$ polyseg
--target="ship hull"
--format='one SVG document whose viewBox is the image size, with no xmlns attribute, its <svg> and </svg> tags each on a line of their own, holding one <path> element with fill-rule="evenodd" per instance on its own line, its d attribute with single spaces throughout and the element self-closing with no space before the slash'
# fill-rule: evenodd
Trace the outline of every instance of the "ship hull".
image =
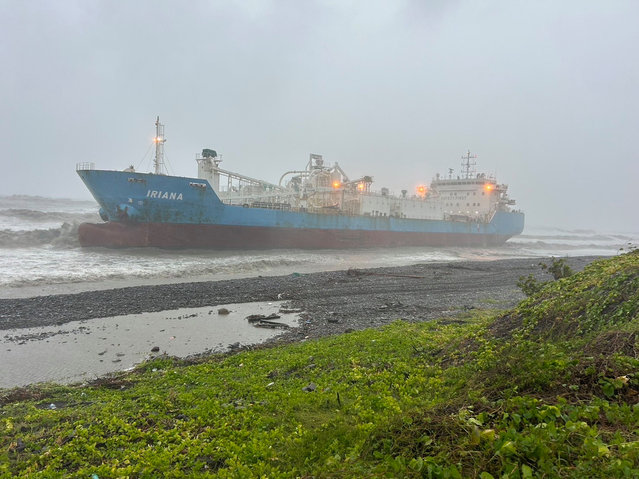
<svg viewBox="0 0 639 479">
<path fill-rule="evenodd" d="M 206 225 L 155 223 L 143 223 L 131 224 L 111 222 L 100 224 L 82 223 L 79 228 L 80 245 L 87 247 L 96 246 L 120 248 L 125 247 L 153 247 L 173 249 L 186 248 L 224 249 L 228 250 L 247 249 L 255 250 L 266 249 L 338 249 L 413 246 L 472 246 L 481 247 L 501 245 L 512 236 L 496 234 L 476 234 L 444 232 L 435 233 L 420 232 L 370 231 L 355 231 L 331 229 L 313 229 L 258 227 L 227 225 Z"/>
<path fill-rule="evenodd" d="M 201 179 L 137 173 L 99 170 L 79 170 L 78 173 L 101 207 L 103 217 L 107 222 L 100 224 L 83 223 L 79 228 L 79 238 L 81 246 L 235 249 L 269 249 L 280 248 L 331 249 L 413 246 L 490 246 L 502 244 L 509 238 L 523 232 L 524 213 L 497 210 L 489 222 L 430 220 L 358 215 L 322 214 L 300 211 L 288 211 L 228 205 L 222 203 L 209 183 Z"/>
</svg>

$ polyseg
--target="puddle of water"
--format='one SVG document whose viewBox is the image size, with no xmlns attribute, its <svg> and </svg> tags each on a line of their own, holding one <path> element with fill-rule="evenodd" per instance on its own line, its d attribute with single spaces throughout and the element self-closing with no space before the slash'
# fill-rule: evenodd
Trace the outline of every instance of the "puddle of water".
<svg viewBox="0 0 639 479">
<path fill-rule="evenodd" d="M 59 326 L 7 330 L 0 340 L 0 388 L 8 388 L 40 382 L 72 383 L 96 378 L 111 372 L 128 369 L 153 356 L 165 353 L 172 356 L 182 357 L 207 352 L 223 352 L 236 343 L 243 345 L 257 344 L 281 334 L 282 330 L 256 327 L 245 319 L 248 315 L 277 313 L 282 316 L 274 321 L 297 327 L 298 313 L 278 313 L 284 302 L 256 302 L 199 308 L 192 308 L 95 319 L 70 323 Z M 217 314 L 220 308 L 229 309 L 229 314 Z M 158 352 L 150 351 L 155 347 L 159 348 Z"/>
</svg>

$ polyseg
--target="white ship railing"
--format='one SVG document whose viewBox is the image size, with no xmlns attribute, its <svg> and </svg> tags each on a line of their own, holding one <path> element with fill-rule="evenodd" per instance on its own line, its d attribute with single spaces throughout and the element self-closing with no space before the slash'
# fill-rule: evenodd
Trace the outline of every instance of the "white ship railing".
<svg viewBox="0 0 639 479">
<path fill-rule="evenodd" d="M 92 162 L 83 162 L 81 163 L 77 163 L 76 166 L 76 171 L 90 170 L 94 170 L 96 165 Z"/>
</svg>

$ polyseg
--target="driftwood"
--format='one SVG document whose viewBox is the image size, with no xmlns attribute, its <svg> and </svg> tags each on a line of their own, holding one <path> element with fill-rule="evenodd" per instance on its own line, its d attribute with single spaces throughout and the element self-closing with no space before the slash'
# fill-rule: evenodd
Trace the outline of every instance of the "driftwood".
<svg viewBox="0 0 639 479">
<path fill-rule="evenodd" d="M 287 324 L 280 322 L 271 321 L 267 319 L 263 319 L 253 323 L 253 326 L 257 327 L 274 329 L 279 328 L 286 328 L 290 327 Z"/>
<path fill-rule="evenodd" d="M 258 314 L 250 315 L 246 317 L 247 320 L 252 323 L 264 320 L 278 319 L 282 316 L 275 314 L 277 313 L 273 313 L 267 316 L 262 314 Z"/>
</svg>

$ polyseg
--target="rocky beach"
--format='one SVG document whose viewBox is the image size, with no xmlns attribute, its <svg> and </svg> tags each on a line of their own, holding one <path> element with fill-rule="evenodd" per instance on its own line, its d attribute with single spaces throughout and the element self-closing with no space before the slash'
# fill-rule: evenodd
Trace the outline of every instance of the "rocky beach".
<svg viewBox="0 0 639 479">
<path fill-rule="evenodd" d="M 301 341 L 382 326 L 399 319 L 411 322 L 419 322 L 455 316 L 462 312 L 474 309 L 509 309 L 525 296 L 517 286 L 518 279 L 532 273 L 542 279 L 548 274 L 538 265 L 551 259 L 521 258 L 488 261 L 464 261 L 416 264 L 408 266 L 348 270 L 197 282 L 190 282 L 93 290 L 70 294 L 59 294 L 7 299 L 0 299 L 0 357 L 5 367 L 0 379 L 0 388 L 8 388 L 42 382 L 71 383 L 94 380 L 110 373 L 128 369 L 159 354 L 180 357 L 188 357 L 254 348 L 259 344 L 278 344 Z M 246 320 L 247 316 L 256 315 L 277 315 L 276 324 L 257 324 Z M 573 257 L 566 260 L 574 270 L 580 270 L 596 257 Z"/>
<path fill-rule="evenodd" d="M 539 265 L 543 258 L 525 258 L 490 261 L 466 261 L 420 264 L 402 267 L 362 269 L 269 277 L 131 287 L 66 294 L 13 299 L 0 299 L 0 330 L 61 325 L 69 322 L 139 313 L 265 301 L 286 301 L 291 308 L 303 310 L 301 325 L 283 335 L 291 339 L 302 337 L 314 338 L 383 325 L 394 320 L 425 321 L 473 308 L 510 308 L 524 297 L 516 284 L 519 278 L 532 273 L 542 278 L 544 274 Z M 566 262 L 575 270 L 580 270 L 597 257 L 571 257 Z"/>
</svg>

